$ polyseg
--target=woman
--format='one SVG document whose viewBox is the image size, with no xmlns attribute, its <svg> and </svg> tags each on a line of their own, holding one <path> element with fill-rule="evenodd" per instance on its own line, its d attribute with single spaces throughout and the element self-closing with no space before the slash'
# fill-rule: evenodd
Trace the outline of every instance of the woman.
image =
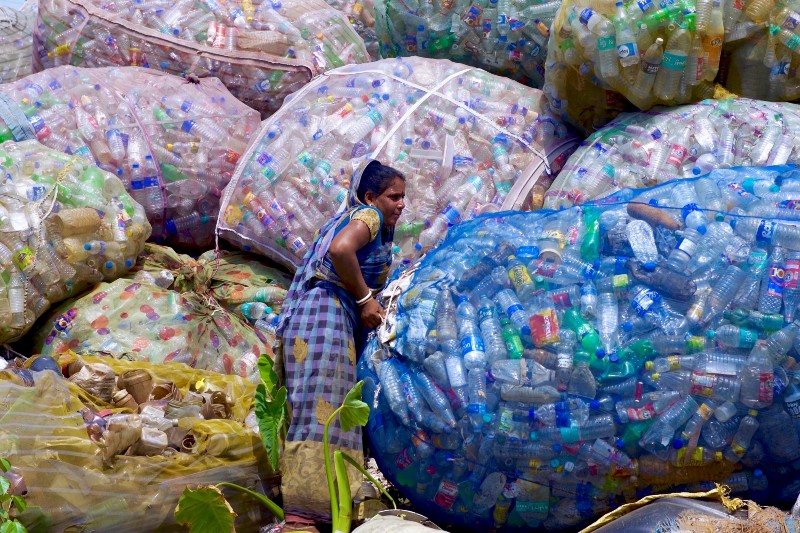
<svg viewBox="0 0 800 533">
<path fill-rule="evenodd" d="M 314 530 L 303 525 L 318 521 L 330 521 L 330 498 L 324 476 L 323 427 L 329 414 L 343 402 L 346 394 L 356 382 L 356 361 L 357 347 L 367 331 L 380 325 L 385 312 L 372 294 L 385 283 L 391 261 L 393 231 L 404 207 L 405 179 L 401 173 L 376 161 L 366 161 L 360 166 L 351 183 L 347 209 L 335 216 L 321 228 L 289 290 L 277 332 L 276 360 L 283 366 L 291 411 L 291 422 L 281 459 L 282 492 L 288 532 L 293 529 Z M 331 451 L 342 450 L 358 461 L 363 461 L 360 427 L 343 434 L 336 419 L 330 430 Z M 360 486 L 360 476 L 353 468 L 349 473 L 353 495 Z"/>
</svg>

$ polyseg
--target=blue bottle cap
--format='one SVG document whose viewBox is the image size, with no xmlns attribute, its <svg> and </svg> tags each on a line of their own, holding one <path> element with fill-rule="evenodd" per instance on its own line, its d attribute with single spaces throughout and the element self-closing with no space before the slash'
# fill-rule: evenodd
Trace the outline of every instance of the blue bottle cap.
<svg viewBox="0 0 800 533">
<path fill-rule="evenodd" d="M 173 219 L 171 219 L 167 221 L 166 226 L 167 233 L 172 234 L 177 234 L 177 229 Z"/>
<path fill-rule="evenodd" d="M 656 267 L 656 263 L 652 261 L 648 261 L 643 264 L 644 270 L 648 272 L 652 272 L 654 271 Z"/>
<path fill-rule="evenodd" d="M 557 443 L 555 444 L 553 444 L 552 449 L 555 453 L 561 453 L 561 452 L 563 449 L 562 445 Z"/>
<path fill-rule="evenodd" d="M 602 348 L 600 348 L 596 350 L 596 354 L 595 354 L 598 359 L 601 359 L 605 357 L 606 355 L 606 351 Z"/>
<path fill-rule="evenodd" d="M 699 234 L 704 235 L 706 234 L 707 230 L 706 226 L 704 225 L 700 225 L 696 230 Z"/>
<path fill-rule="evenodd" d="M 679 450 L 679 449 L 683 448 L 684 444 L 682 440 L 683 439 L 677 438 L 673 441 L 672 445 L 674 449 Z"/>
<path fill-rule="evenodd" d="M 699 176 L 702 172 L 702 170 L 698 167 L 694 167 L 692 170 L 693 175 L 695 176 Z"/>
<path fill-rule="evenodd" d="M 618 353 L 615 351 L 614 351 L 610 354 L 609 355 L 609 361 L 613 363 L 618 363 L 620 359 Z"/>
<path fill-rule="evenodd" d="M 622 324 L 623 331 L 624 331 L 627 333 L 633 330 L 633 325 L 631 322 L 627 321 Z"/>
</svg>

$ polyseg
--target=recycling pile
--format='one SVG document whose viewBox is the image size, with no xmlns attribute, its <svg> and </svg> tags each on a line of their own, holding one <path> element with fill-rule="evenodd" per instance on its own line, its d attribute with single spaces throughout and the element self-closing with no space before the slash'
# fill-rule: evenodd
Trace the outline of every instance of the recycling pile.
<svg viewBox="0 0 800 533">
<path fill-rule="evenodd" d="M 192 248 L 206 248 L 212 245 L 221 192 L 227 185 L 252 133 L 258 126 L 258 114 L 237 101 L 217 79 L 205 79 L 196 84 L 155 71 L 138 68 L 81 69 L 63 67 L 32 75 L 0 88 L 0 100 L 8 105 L 0 111 L 0 140 L 36 139 L 50 148 L 76 155 L 118 176 L 134 199 L 143 206 L 153 227 L 153 239 Z"/>
<path fill-rule="evenodd" d="M 545 91 L 548 95 L 553 111 L 570 120 L 588 133 L 602 126 L 621 112 L 634 107 L 646 110 L 658 104 L 674 105 L 702 100 L 713 96 L 713 83 L 718 71 L 724 34 L 723 11 L 719 0 L 712 0 L 660 3 L 647 0 L 636 2 L 588 2 L 584 0 L 574 0 L 563 3 L 552 28 L 553 38 L 548 50 Z"/>
<path fill-rule="evenodd" d="M 317 230 L 344 203 L 353 170 L 369 155 L 401 171 L 407 177 L 406 207 L 394 233 L 397 263 L 412 261 L 443 239 L 449 226 L 479 213 L 508 208 L 540 208 L 543 194 L 577 142 L 566 126 L 546 113 L 541 92 L 469 67 L 442 60 L 407 58 L 383 60 L 365 66 L 351 65 L 319 77 L 293 96 L 281 110 L 266 121 L 239 165 L 223 200 L 217 229 L 223 238 L 295 268 L 300 264 Z"/>
<path fill-rule="evenodd" d="M 54 0 L 40 3 L 34 41 L 34 68 L 40 70 L 61 65 L 94 67 L 119 66 L 142 66 L 182 76 L 218 77 L 238 99 L 257 110 L 265 117 L 279 108 L 284 98 L 324 71 L 350 63 L 362 63 L 369 60 L 363 42 L 343 14 L 331 8 L 322 0 L 257 2 L 246 0 L 226 2 L 183 0 L 142 3 L 128 0 L 110 4 L 102 0 Z"/>
<path fill-rule="evenodd" d="M 0 144 L 0 171 L 5 177 L 0 190 L 0 264 L 2 268 L 2 290 L 0 297 L 0 342 L 10 342 L 22 336 L 51 305 L 81 292 L 86 287 L 104 280 L 115 280 L 132 267 L 151 229 L 143 210 L 126 192 L 120 179 L 79 158 L 46 148 L 34 140 L 17 143 L 10 141 Z"/>
<path fill-rule="evenodd" d="M 800 108 L 793 104 L 764 102 L 746 99 L 706 100 L 697 104 L 670 108 L 659 107 L 647 113 L 630 113 L 621 115 L 589 137 L 567 162 L 546 195 L 544 207 L 555 208 L 580 204 L 610 194 L 621 188 L 637 188 L 650 187 L 673 179 L 700 176 L 714 169 L 748 165 L 780 165 L 799 162 L 797 136 L 800 129 Z M 719 199 L 704 198 L 712 209 L 722 210 Z M 675 208 L 674 201 L 667 204 Z"/>
<path fill-rule="evenodd" d="M 27 488 L 27 510 L 19 517 L 29 531 L 63 531 L 73 529 L 126 532 L 175 530 L 174 510 L 186 485 L 232 482 L 262 493 L 260 476 L 268 478 L 263 446 L 255 428 L 254 401 L 255 386 L 240 378 L 202 371 L 175 364 L 157 365 L 67 354 L 56 361 L 44 356 L 28 360 L 23 368 L 15 361 L 0 371 L 0 399 L 5 406 L 0 434 L 5 459 L 13 463 L 13 478 Z M 226 496 L 237 511 L 236 528 L 253 531 L 261 523 L 260 504 L 248 496 L 226 491 Z"/>
<path fill-rule="evenodd" d="M 795 0 L 785 2 L 733 2 L 725 14 L 726 36 L 719 82 L 737 95 L 773 101 L 788 101 L 800 98 L 800 80 L 797 76 L 798 61 L 797 56 L 800 45 L 800 13 L 800 4 Z"/>
<path fill-rule="evenodd" d="M 420 56 L 446 59 L 479 67 L 496 74 L 506 76 L 531 86 L 541 88 L 545 78 L 545 64 L 550 27 L 563 0 L 548 0 L 528 3 L 499 0 L 472 3 L 463 1 L 443 0 L 438 2 L 393 0 L 376 0 L 375 5 L 375 26 L 380 42 L 380 51 L 383 56 Z"/>
<path fill-rule="evenodd" d="M 797 496 L 796 461 L 800 456 L 800 386 L 793 366 L 800 353 L 798 305 L 800 301 L 800 228 L 795 204 L 800 196 L 800 172 L 780 167 L 717 171 L 699 179 L 676 181 L 644 191 L 625 190 L 601 202 L 557 212 L 511 213 L 477 219 L 452 230 L 444 244 L 425 257 L 410 286 L 399 298 L 396 343 L 386 349 L 373 340 L 363 353 L 358 376 L 369 380 L 364 396 L 373 409 L 367 431 L 381 471 L 431 520 L 481 530 L 493 527 L 570 530 L 623 503 L 652 492 L 701 491 L 722 480 L 735 492 L 793 502 Z M 743 188 L 743 178 L 751 180 L 752 193 Z"/>
<path fill-rule="evenodd" d="M 6 83 L 30 74 L 32 69 L 32 40 L 33 24 L 35 20 L 35 8 L 30 10 L 30 6 L 27 4 L 18 10 L 5 6 L 0 6 L 0 83 Z"/>
<path fill-rule="evenodd" d="M 199 261 L 166 247 L 148 244 L 140 258 L 135 275 L 98 285 L 90 292 L 51 311 L 27 340 L 35 353 L 56 356 L 71 351 L 81 355 L 103 353 L 115 358 L 154 363 L 179 362 L 195 368 L 240 376 L 259 383 L 257 360 L 262 353 L 272 357 L 275 322 L 285 295 L 286 282 L 278 280 L 247 293 L 251 301 L 243 309 L 234 303 L 245 299 L 245 287 L 237 288 L 262 270 L 258 264 L 251 265 L 248 272 L 232 273 L 238 270 L 223 257 L 217 259 L 206 255 Z M 256 321 L 255 328 L 247 324 L 250 317 Z M 262 273 L 253 281 L 267 281 Z"/>
</svg>

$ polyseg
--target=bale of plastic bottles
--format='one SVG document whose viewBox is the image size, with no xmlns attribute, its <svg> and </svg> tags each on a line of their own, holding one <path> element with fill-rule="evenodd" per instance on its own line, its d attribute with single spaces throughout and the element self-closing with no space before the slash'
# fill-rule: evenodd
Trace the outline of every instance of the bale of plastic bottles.
<svg viewBox="0 0 800 533">
<path fill-rule="evenodd" d="M 138 1 L 126 0 L 109 4 L 103 0 L 45 0 L 40 3 L 34 41 L 34 69 L 41 70 L 62 65 L 93 67 L 120 66 L 142 66 L 181 76 L 218 77 L 236 97 L 261 113 L 264 118 L 279 108 L 284 98 L 324 71 L 348 64 L 370 61 L 364 44 L 343 13 L 331 8 L 322 0 L 252 2 L 248 0 L 226 2 L 183 0 L 158 0 L 144 4 Z"/>
<path fill-rule="evenodd" d="M 563 0 L 545 0 L 541 2 L 519 3 L 506 0 L 493 0 L 489 2 L 474 2 L 443 0 L 438 2 L 391 0 L 376 0 L 375 5 L 375 29 L 380 40 L 379 45 L 382 57 L 407 56 L 419 56 L 446 59 L 479 67 L 495 74 L 506 76 L 531 86 L 541 88 L 545 79 L 545 64 L 550 27 Z"/>
<path fill-rule="evenodd" d="M 800 5 L 797 1 L 783 2 L 765 2 L 751 1 L 742 3 L 734 2 L 726 13 L 726 31 L 730 29 L 726 36 L 718 82 L 737 95 L 772 101 L 790 101 L 800 99 L 800 79 L 797 75 L 798 60 L 797 55 L 800 51 L 800 32 L 798 28 L 800 21 Z"/>
<path fill-rule="evenodd" d="M 789 167 L 745 168 L 717 171 L 698 179 L 674 181 L 648 190 L 624 190 L 606 200 L 560 211 L 488 215 L 454 227 L 444 244 L 426 255 L 398 302 L 396 340 L 385 346 L 372 339 L 361 356 L 359 377 L 368 381 L 363 394 L 371 409 L 367 433 L 381 471 L 421 512 L 435 521 L 475 530 L 540 528 L 572 531 L 607 511 L 651 493 L 710 490 L 716 480 L 753 499 L 792 502 L 797 498 L 800 451 L 800 379 L 795 362 L 800 355 L 800 224 L 795 205 L 800 197 L 800 172 Z M 751 179 L 752 193 L 742 185 Z"/>
<path fill-rule="evenodd" d="M 547 114 L 541 92 L 471 67 L 446 61 L 413 57 L 382 60 L 371 64 L 344 67 L 322 75 L 293 96 L 280 111 L 267 120 L 242 159 L 223 200 L 217 230 L 222 237 L 249 250 L 256 251 L 293 268 L 299 265 L 318 228 L 343 204 L 354 169 L 369 155 L 400 170 L 407 178 L 406 208 L 394 232 L 397 263 L 412 261 L 443 238 L 448 226 L 479 213 L 506 208 L 528 209 L 541 207 L 542 196 L 577 141 L 564 124 Z"/>
<path fill-rule="evenodd" d="M 30 359 L 21 367 L 18 360 L 0 370 L 0 414 L 4 422 L 0 434 L 5 458 L 12 463 L 12 480 L 22 480 L 27 508 L 19 518 L 29 531 L 63 531 L 74 529 L 127 532 L 177 530 L 174 512 L 185 487 L 223 482 L 237 483 L 260 494 L 269 489 L 261 483 L 271 475 L 257 428 L 254 410 L 255 385 L 243 379 L 174 364 L 158 365 L 93 356 L 79 357 L 68 353 L 55 361 L 40 357 Z M 237 513 L 236 528 L 241 531 L 257 531 L 263 521 L 260 504 L 250 496 L 222 489 Z"/>
<path fill-rule="evenodd" d="M 188 261 L 185 256 L 174 256 L 168 249 L 148 243 L 142 260 L 136 265 L 142 269 L 136 272 L 133 279 L 151 281 L 181 293 L 193 290 L 199 283 L 206 284 L 209 295 L 226 310 L 254 327 L 260 336 L 265 336 L 267 347 L 274 344 L 278 319 L 293 277 L 282 270 L 265 264 L 260 258 L 247 253 L 218 250 L 210 250 L 200 255 L 196 261 Z M 207 282 L 199 278 L 211 276 Z"/>
<path fill-rule="evenodd" d="M 0 6 L 0 83 L 6 83 L 28 75 L 32 70 L 32 42 L 33 24 L 35 20 L 35 5 L 26 4 L 20 9 L 16 9 L 6 6 Z"/>
<path fill-rule="evenodd" d="M 0 343 L 11 342 L 22 336 L 51 305 L 79 294 L 86 287 L 104 280 L 113 280 L 125 274 L 133 265 L 151 229 L 143 210 L 126 192 L 120 179 L 79 158 L 52 150 L 32 140 L 18 143 L 11 141 L 0 144 L 0 169 L 5 177 L 0 190 L 0 270 L 4 288 L 0 294 Z"/>
<path fill-rule="evenodd" d="M 217 265 L 225 265 L 225 258 L 214 259 L 207 257 L 199 261 L 166 247 L 148 244 L 139 260 L 136 273 L 111 283 L 102 283 L 78 299 L 66 302 L 49 313 L 27 340 L 34 352 L 54 357 L 69 352 L 84 355 L 103 353 L 114 358 L 148 362 L 158 364 L 171 362 L 182 363 L 194 368 L 239 376 L 260 383 L 256 364 L 260 354 L 273 355 L 274 329 L 268 329 L 274 324 L 285 294 L 284 287 L 264 286 L 261 292 L 252 292 L 248 313 L 261 309 L 261 323 L 255 328 L 250 326 L 241 309 L 229 311 L 223 304 L 236 308 L 235 299 L 240 296 L 235 288 L 237 276 L 230 273 L 237 269 L 223 267 L 220 273 Z M 276 308 L 268 312 L 259 300 L 270 301 Z M 217 295 L 228 300 L 217 301 Z"/>
<path fill-rule="evenodd" d="M 556 208 L 584 203 L 612 193 L 622 188 L 646 188 L 674 179 L 700 176 L 714 169 L 748 165 L 782 165 L 799 161 L 795 138 L 800 127 L 800 106 L 787 103 L 772 103 L 746 99 L 705 100 L 697 104 L 672 108 L 656 108 L 647 113 L 625 113 L 592 134 L 570 158 L 545 196 L 545 208 Z"/>
<path fill-rule="evenodd" d="M 649 0 L 626 2 L 590 2 L 586 0 L 576 0 L 562 5 L 552 28 L 552 43 L 548 50 L 545 91 L 548 95 L 553 111 L 570 120 L 586 132 L 594 131 L 623 111 L 637 108 L 646 110 L 658 104 L 673 105 L 694 102 L 713 97 L 714 89 L 713 83 L 719 67 L 724 34 L 723 11 L 719 0 L 687 0 L 683 2 L 656 2 Z"/>
<path fill-rule="evenodd" d="M 119 177 L 132 197 L 143 206 L 153 228 L 152 239 L 187 248 L 210 248 L 214 241 L 214 230 L 221 192 L 227 185 L 251 135 L 259 126 L 259 114 L 236 100 L 217 79 L 204 79 L 194 83 L 153 70 L 133 67 L 93 69 L 62 67 L 31 75 L 0 87 L 0 141 L 34 139 L 53 149 L 78 156 Z"/>
</svg>

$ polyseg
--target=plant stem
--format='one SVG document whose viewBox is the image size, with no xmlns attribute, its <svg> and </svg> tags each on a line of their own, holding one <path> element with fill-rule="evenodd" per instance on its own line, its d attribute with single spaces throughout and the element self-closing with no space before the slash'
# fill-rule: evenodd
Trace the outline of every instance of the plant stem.
<svg viewBox="0 0 800 533">
<path fill-rule="evenodd" d="M 343 453 L 342 454 L 343 459 L 349 462 L 374 484 L 380 491 L 386 497 L 392 502 L 394 509 L 398 509 L 395 501 L 393 498 L 375 478 L 351 457 L 347 454 Z"/>
<path fill-rule="evenodd" d="M 339 514 L 336 521 L 333 522 L 334 529 L 334 533 L 350 533 L 352 513 L 352 497 L 349 485 L 349 479 L 342 456 L 342 452 L 338 450 L 334 452 L 334 464 L 337 478 L 339 506 Z"/>
<path fill-rule="evenodd" d="M 342 409 L 340 405 L 330 416 L 324 425 L 323 440 L 323 447 L 325 467 L 326 476 L 331 500 L 331 505 L 332 523 L 336 525 L 338 516 L 338 507 L 336 494 L 336 490 L 334 485 L 332 468 L 330 455 L 329 432 L 330 425 Z"/>
<path fill-rule="evenodd" d="M 230 482 L 221 482 L 214 485 L 217 487 L 227 487 L 252 496 L 265 506 L 278 520 L 284 520 L 285 518 L 284 512 L 280 507 L 267 497 L 244 487 Z"/>
</svg>

